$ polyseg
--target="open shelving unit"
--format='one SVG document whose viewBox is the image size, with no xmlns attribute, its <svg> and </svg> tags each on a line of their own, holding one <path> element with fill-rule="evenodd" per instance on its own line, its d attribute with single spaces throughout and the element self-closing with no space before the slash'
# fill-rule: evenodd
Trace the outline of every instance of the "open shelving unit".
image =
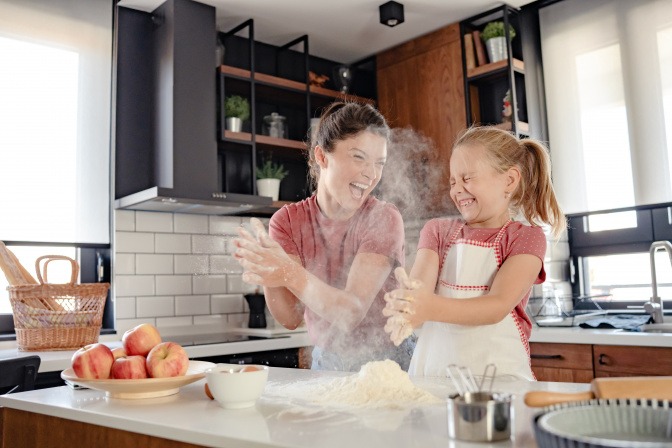
<svg viewBox="0 0 672 448">
<path fill-rule="evenodd" d="M 527 113 L 525 81 L 525 67 L 521 42 L 523 30 L 518 10 L 508 5 L 503 5 L 462 21 L 460 27 L 463 55 L 463 65 L 465 88 L 465 101 L 468 125 L 476 124 L 493 125 L 510 131 L 517 136 L 525 137 L 530 135 Z M 503 21 L 506 27 L 513 25 L 517 35 L 513 40 L 507 40 L 507 58 L 496 62 L 489 62 L 479 65 L 477 57 L 475 67 L 467 67 L 467 52 L 469 47 L 465 45 L 465 36 L 470 35 L 475 39 L 474 31 L 482 32 L 486 24 L 492 21 Z M 513 114 L 510 121 L 504 121 L 502 116 L 503 102 L 508 90 L 511 92 L 510 101 Z"/>
<path fill-rule="evenodd" d="M 309 54 L 309 40 L 306 34 L 280 47 L 254 41 L 254 21 L 250 19 L 226 32 L 218 32 L 218 38 L 225 48 L 224 64 L 215 67 L 218 79 L 217 119 L 218 133 L 218 157 L 221 168 L 221 183 L 223 192 L 256 194 L 255 167 L 267 158 L 284 165 L 290 174 L 281 182 L 280 199 L 270 208 L 260 212 L 270 214 L 286 203 L 301 200 L 310 195 L 306 157 L 309 130 L 311 118 L 317 118 L 324 107 L 336 100 L 344 100 L 375 104 L 375 67 L 367 70 L 366 64 L 376 63 L 368 60 L 361 61 L 351 66 L 362 66 L 363 82 L 350 88 L 363 90 L 366 95 L 345 94 L 333 88 L 312 85 L 308 82 L 310 70 L 321 74 L 330 73 L 339 63 L 318 58 Z M 227 131 L 224 103 L 226 97 L 235 94 L 249 99 L 251 116 L 243 126 L 242 132 Z M 262 133 L 263 117 L 275 111 L 286 118 L 286 138 L 271 137 Z M 239 36 L 246 31 L 246 37 Z M 366 76 L 367 71 L 373 74 Z"/>
</svg>

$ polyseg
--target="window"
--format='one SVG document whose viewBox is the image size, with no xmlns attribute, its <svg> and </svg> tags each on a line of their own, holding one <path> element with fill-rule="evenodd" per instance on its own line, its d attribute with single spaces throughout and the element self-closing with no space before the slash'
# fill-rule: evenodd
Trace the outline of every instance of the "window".
<svg viewBox="0 0 672 448">
<path fill-rule="evenodd" d="M 635 2 L 624 0 L 564 0 L 540 9 L 540 27 L 546 100 L 554 185 L 561 206 L 570 216 L 570 252 L 572 256 L 574 292 L 578 294 L 610 294 L 609 304 L 619 308 L 641 304 L 652 295 L 649 245 L 658 238 L 650 219 L 643 219 L 653 203 L 664 205 L 672 200 L 672 3 L 668 0 L 642 0 Z M 658 291 L 660 296 L 672 300 L 671 260 L 663 253 L 657 255 Z M 619 213 L 593 213 L 615 210 Z"/>
<path fill-rule="evenodd" d="M 0 145 L 0 237 L 34 276 L 34 261 L 41 255 L 62 254 L 78 260 L 81 267 L 81 282 L 96 281 L 97 266 L 101 259 L 109 263 L 110 241 L 110 149 L 112 45 L 112 15 L 114 2 L 102 0 L 0 0 Z M 0 334 L 14 333 L 4 275 L 0 277 Z M 69 281 L 69 265 L 60 263 L 49 264 L 49 282 L 56 283 Z M 111 324 L 111 309 L 105 321 Z"/>
</svg>

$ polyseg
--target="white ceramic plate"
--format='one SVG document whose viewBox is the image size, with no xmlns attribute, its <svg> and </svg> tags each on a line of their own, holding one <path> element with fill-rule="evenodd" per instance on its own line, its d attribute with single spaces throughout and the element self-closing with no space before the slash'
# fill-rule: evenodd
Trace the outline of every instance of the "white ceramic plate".
<svg viewBox="0 0 672 448">
<path fill-rule="evenodd" d="M 105 391 L 107 396 L 112 398 L 131 399 L 135 399 L 161 397 L 179 393 L 179 388 L 204 378 L 206 370 L 215 366 L 214 363 L 203 361 L 195 361 L 191 360 L 187 371 L 186 376 L 165 378 L 131 379 L 82 379 L 77 377 L 71 367 L 61 372 L 61 378 L 74 384 L 97 390 Z"/>
</svg>

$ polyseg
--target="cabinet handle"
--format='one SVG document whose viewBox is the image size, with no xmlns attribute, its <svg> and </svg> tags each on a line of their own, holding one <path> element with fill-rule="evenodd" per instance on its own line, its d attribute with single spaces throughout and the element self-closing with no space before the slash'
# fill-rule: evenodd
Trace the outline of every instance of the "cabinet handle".
<svg viewBox="0 0 672 448">
<path fill-rule="evenodd" d="M 600 354 L 598 358 L 598 364 L 601 365 L 606 365 L 609 363 L 605 361 L 608 359 L 608 356 L 604 354 Z"/>
<path fill-rule="evenodd" d="M 534 359 L 561 359 L 563 358 L 562 355 L 558 354 L 552 355 L 534 354 L 531 354 L 531 358 Z"/>
</svg>

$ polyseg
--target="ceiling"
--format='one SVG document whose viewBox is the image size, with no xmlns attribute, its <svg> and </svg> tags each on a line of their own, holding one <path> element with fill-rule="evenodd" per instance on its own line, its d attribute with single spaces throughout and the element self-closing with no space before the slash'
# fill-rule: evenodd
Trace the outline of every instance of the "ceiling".
<svg viewBox="0 0 672 448">
<path fill-rule="evenodd" d="M 351 63 L 442 27 L 503 4 L 489 0 L 399 0 L 404 6 L 405 21 L 396 27 L 391 28 L 380 23 L 378 7 L 388 0 L 199 0 L 217 8 L 217 23 L 220 31 L 226 31 L 250 18 L 254 19 L 255 40 L 274 45 L 282 45 L 305 34 L 309 35 L 309 51 L 313 55 L 343 63 Z M 165 0 L 120 0 L 119 5 L 150 12 Z M 518 7 L 532 2 L 532 0 L 508 0 L 509 5 Z"/>
</svg>

